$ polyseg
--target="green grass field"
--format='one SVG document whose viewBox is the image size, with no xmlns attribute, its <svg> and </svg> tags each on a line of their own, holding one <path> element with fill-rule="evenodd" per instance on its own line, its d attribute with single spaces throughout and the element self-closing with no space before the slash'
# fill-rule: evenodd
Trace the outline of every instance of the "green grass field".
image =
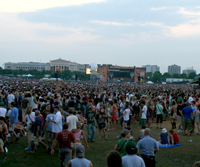
<svg viewBox="0 0 200 167">
<path fill-rule="evenodd" d="M 195 162 L 200 160 L 200 151 L 199 146 L 200 136 L 196 135 L 190 136 L 191 137 L 181 135 L 183 134 L 178 134 L 181 144 L 181 146 L 170 148 L 161 149 L 156 155 L 157 167 L 191 167 Z M 4 166 L 9 167 L 35 167 L 39 166 L 44 167 L 59 167 L 59 158 L 57 151 L 53 156 L 46 153 L 44 148 L 40 145 L 34 154 L 27 154 L 24 148 L 27 147 L 27 137 L 21 137 L 18 142 L 8 146 L 9 152 Z M 89 143 L 89 150 L 86 150 L 86 158 L 92 161 L 94 167 L 106 167 L 106 155 L 112 150 L 113 150 L 115 145 L 117 141 L 117 136 L 119 136 L 121 129 L 119 126 L 117 129 L 113 131 L 107 132 L 108 139 L 107 141 L 103 138 L 100 140 L 98 140 L 98 129 L 96 129 L 95 139 L 95 143 Z M 157 124 L 153 123 L 151 129 L 152 132 L 151 136 L 157 140 L 159 139 L 159 135 L 162 131 L 160 129 L 156 129 L 156 125 Z M 137 138 L 140 129 L 139 124 L 133 124 L 132 127 L 134 137 Z M 171 127 L 170 121 L 165 121 L 163 125 L 168 131 Z M 188 140 L 192 140 L 192 142 L 188 142 Z M 58 146 L 57 149 L 58 151 Z"/>
</svg>

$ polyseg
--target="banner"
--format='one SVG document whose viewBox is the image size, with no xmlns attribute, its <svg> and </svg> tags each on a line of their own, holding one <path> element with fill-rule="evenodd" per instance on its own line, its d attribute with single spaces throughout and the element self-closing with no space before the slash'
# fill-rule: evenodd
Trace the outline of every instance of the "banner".
<svg viewBox="0 0 200 167">
<path fill-rule="evenodd" d="M 99 78 L 100 78 L 99 82 L 104 82 L 105 84 L 108 80 L 108 71 L 109 67 L 105 66 L 101 66 L 100 68 L 99 66 Z"/>
</svg>

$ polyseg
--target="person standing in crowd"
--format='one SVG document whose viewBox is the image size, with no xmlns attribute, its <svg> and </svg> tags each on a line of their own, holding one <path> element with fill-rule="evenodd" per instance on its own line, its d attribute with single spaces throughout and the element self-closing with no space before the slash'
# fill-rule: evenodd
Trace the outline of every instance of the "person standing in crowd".
<svg viewBox="0 0 200 167">
<path fill-rule="evenodd" d="M 8 103 L 8 108 L 12 107 L 11 106 L 11 103 L 15 101 L 15 95 L 14 97 L 13 92 L 9 91 L 8 93 L 9 93 L 7 97 Z"/>
<path fill-rule="evenodd" d="M 155 152 L 159 151 L 159 149 L 158 144 L 156 140 L 150 137 L 151 131 L 149 128 L 146 128 L 144 132 L 145 137 L 138 142 L 136 148 L 137 146 L 138 151 L 138 155 L 140 155 L 140 154 L 139 150 L 142 149 L 142 151 L 141 155 L 143 160 L 144 160 L 146 167 L 155 167 L 156 162 L 155 157 Z"/>
<path fill-rule="evenodd" d="M 105 139 L 107 140 L 106 130 L 105 129 L 106 125 L 107 111 L 106 112 L 105 107 L 102 103 L 100 106 L 100 109 L 96 108 L 97 111 L 98 109 L 97 115 L 96 115 L 99 131 L 99 140 L 101 140 L 101 131 L 103 131 Z"/>
<path fill-rule="evenodd" d="M 54 153 L 54 148 L 56 145 L 58 141 L 59 143 L 59 151 L 60 163 L 61 167 L 65 167 L 71 159 L 72 152 L 72 148 L 71 143 L 72 141 L 74 144 L 75 140 L 75 137 L 73 133 L 69 131 L 68 130 L 68 124 L 65 122 L 63 125 L 63 131 L 62 131 L 58 133 L 54 142 L 51 148 L 52 149 L 51 152 L 52 156 Z"/>
<path fill-rule="evenodd" d="M 128 140 L 130 137 L 130 131 L 129 130 L 125 130 L 121 133 L 122 139 L 119 139 L 116 144 L 114 149 L 118 151 L 120 153 L 121 157 L 125 156 L 127 154 L 125 150 L 125 145 Z"/>
<path fill-rule="evenodd" d="M 129 103 L 127 102 L 126 101 L 124 113 L 123 114 L 119 119 L 123 118 L 123 128 L 126 128 L 127 126 L 127 124 L 129 120 L 129 116 L 131 111 L 129 107 Z"/>
<path fill-rule="evenodd" d="M 46 119 L 45 126 L 44 124 L 45 137 L 46 143 L 51 142 L 52 134 L 52 129 L 54 122 L 51 121 L 51 119 L 52 121 L 55 115 L 53 110 L 50 110 L 50 112 L 47 116 Z M 49 106 L 49 110 L 50 109 L 50 105 L 47 106 Z"/>
<path fill-rule="evenodd" d="M 142 113 L 142 115 L 140 121 L 140 126 L 146 125 L 147 113 L 147 105 L 146 107 L 145 102 L 143 99 L 140 104 L 140 109 Z"/>
<path fill-rule="evenodd" d="M 135 142 L 132 141 L 132 140 L 128 140 L 130 141 L 127 141 L 125 145 L 125 149 L 127 153 L 127 155 L 123 157 L 122 158 L 122 163 L 123 167 L 145 167 L 145 165 L 144 160 L 140 157 L 135 154 L 137 154 L 137 150 Z"/>
<path fill-rule="evenodd" d="M 66 121 L 68 124 L 68 130 L 71 131 L 72 129 L 76 129 L 77 128 L 76 125 L 78 121 L 77 115 L 76 117 L 74 114 L 74 109 L 70 108 L 69 110 L 69 114 L 71 114 L 67 117 L 67 121 Z"/>
<path fill-rule="evenodd" d="M 177 133 L 182 133 L 182 131 L 181 131 L 183 127 L 183 118 L 181 114 L 181 112 L 183 108 L 182 107 L 183 101 L 178 101 L 177 110 L 177 115 L 178 125 L 178 129 Z"/>
<path fill-rule="evenodd" d="M 77 129 L 73 129 L 70 131 L 74 134 L 75 138 L 75 143 L 72 143 L 73 158 L 77 157 L 76 156 L 76 148 L 77 146 L 82 144 L 81 141 L 81 134 L 83 136 L 83 140 L 84 140 L 88 150 L 89 148 L 85 135 L 84 131 L 80 129 L 81 127 L 81 123 L 79 122 L 77 122 Z"/>
<path fill-rule="evenodd" d="M 23 98 L 21 103 L 22 115 L 22 123 L 25 123 L 26 121 L 26 116 L 25 118 L 26 113 L 26 109 L 29 105 L 29 100 L 26 98 L 28 97 L 26 93 L 25 96 L 25 98 Z"/>
<path fill-rule="evenodd" d="M 4 102 L 0 102 L 0 117 L 4 117 L 5 118 L 7 111 L 5 107 L 4 109 Z"/>
<path fill-rule="evenodd" d="M 15 132 L 14 129 L 15 131 L 15 126 L 18 121 L 19 112 L 17 107 L 16 109 L 16 104 L 13 102 L 11 102 L 11 108 L 12 108 L 10 116 L 10 125 L 9 130 L 11 133 L 11 142 L 9 143 L 13 143 L 14 141 L 14 135 L 16 138 L 15 142 L 16 141 L 20 140 L 19 139 L 19 137 L 17 137 Z"/>
<path fill-rule="evenodd" d="M 56 137 L 58 133 L 62 131 L 62 116 L 60 111 L 59 110 L 59 106 L 55 106 L 54 109 L 55 115 L 53 119 L 50 119 L 51 122 L 53 122 L 52 129 L 52 139 L 54 140 Z"/>
<path fill-rule="evenodd" d="M 41 134 L 42 130 L 42 120 L 40 116 L 40 111 L 36 110 L 38 111 L 35 111 L 35 117 L 36 115 L 35 121 L 33 125 L 33 131 L 31 139 L 32 143 L 31 148 L 31 150 L 26 152 L 29 154 L 34 154 L 34 150 L 37 143 L 39 143 L 43 145 L 46 149 L 47 151 L 48 147 L 42 140 Z"/>
<path fill-rule="evenodd" d="M 82 145 L 78 145 L 76 148 L 76 152 L 77 158 L 74 159 L 69 161 L 67 167 L 93 167 L 93 166 L 92 162 L 85 158 L 84 159 L 85 153 L 85 147 Z"/>
<path fill-rule="evenodd" d="M 26 119 L 25 119 L 27 126 L 26 130 L 28 135 L 28 147 L 24 149 L 27 151 L 30 151 L 31 149 L 31 138 L 33 127 L 33 125 L 35 121 L 35 113 L 31 111 L 33 110 L 32 106 L 28 106 L 25 112 L 26 115 L 25 116 Z"/>
<path fill-rule="evenodd" d="M 95 112 L 95 108 L 92 106 L 90 106 L 89 109 L 89 111 L 86 115 L 86 125 L 88 133 L 87 136 L 87 141 L 90 142 L 90 141 L 94 142 L 95 128 L 97 125 L 95 117 L 96 113 Z M 91 133 L 91 129 L 92 131 L 92 136 Z"/>
<path fill-rule="evenodd" d="M 193 111 L 195 114 L 194 116 L 192 112 L 191 118 L 192 128 L 192 129 L 190 133 L 195 133 L 194 129 L 195 131 L 195 121 L 197 108 L 195 104 L 196 104 L 196 102 L 194 99 L 191 103 L 191 107 Z"/>
<path fill-rule="evenodd" d="M 187 128 L 188 136 L 191 136 L 190 132 L 192 127 L 190 126 L 192 125 L 191 118 L 192 114 L 194 117 L 195 113 L 190 106 L 190 103 L 186 103 L 186 107 L 183 108 L 181 113 L 184 117 L 183 124 L 183 133 L 184 137 L 186 135 L 185 132 Z"/>
<path fill-rule="evenodd" d="M 156 107 L 156 111 L 157 123 L 157 128 L 158 130 L 158 125 L 160 121 L 160 129 L 162 129 L 162 125 L 163 117 L 162 115 L 163 111 L 163 106 L 161 104 L 161 100 L 158 100 Z"/>
<path fill-rule="evenodd" d="M 196 117 L 195 121 L 198 129 L 198 131 L 197 135 L 200 135 L 200 103 L 197 108 Z"/>
</svg>

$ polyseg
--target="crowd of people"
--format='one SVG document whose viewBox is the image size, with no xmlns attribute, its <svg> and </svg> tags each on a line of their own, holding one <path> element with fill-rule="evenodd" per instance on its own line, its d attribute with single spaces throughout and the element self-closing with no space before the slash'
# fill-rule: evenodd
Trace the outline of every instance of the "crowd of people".
<svg viewBox="0 0 200 167">
<path fill-rule="evenodd" d="M 121 137 L 117 142 L 114 148 L 117 151 L 111 151 L 107 157 L 107 165 L 115 163 L 113 159 L 119 156 L 120 166 L 129 167 L 151 167 L 156 165 L 155 154 L 159 149 L 159 145 L 173 145 L 179 142 L 178 133 L 182 133 L 186 135 L 200 134 L 200 106 L 199 101 L 200 95 L 200 91 L 188 85 L 156 85 L 121 83 L 107 83 L 67 82 L 33 81 L 2 79 L 0 83 L 0 162 L 5 161 L 7 150 L 6 146 L 19 140 L 20 136 L 27 137 L 27 147 L 25 149 L 28 154 L 34 154 L 38 144 L 42 144 L 48 153 L 54 154 L 55 146 L 59 143 L 60 166 L 93 166 L 91 162 L 84 158 L 85 148 L 82 144 L 83 139 L 88 150 L 90 148 L 88 143 L 95 142 L 95 132 L 98 128 L 99 135 L 98 140 L 109 140 L 108 134 L 113 131 L 119 126 L 122 130 Z M 131 125 L 139 121 L 141 128 L 138 137 L 139 142 L 136 144 L 131 137 Z M 153 121 L 156 122 L 156 129 L 162 129 L 159 142 L 150 137 L 151 132 L 150 128 Z M 163 128 L 162 122 L 167 119 L 171 121 L 170 136 L 167 132 L 167 128 Z M 84 127 L 87 128 L 87 134 L 83 131 Z M 177 129 L 177 134 L 174 130 Z"/>
</svg>

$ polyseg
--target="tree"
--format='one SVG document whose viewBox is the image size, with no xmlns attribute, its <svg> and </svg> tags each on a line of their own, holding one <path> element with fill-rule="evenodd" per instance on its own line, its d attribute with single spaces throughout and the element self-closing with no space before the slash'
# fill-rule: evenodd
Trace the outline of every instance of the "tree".
<svg viewBox="0 0 200 167">
<path fill-rule="evenodd" d="M 153 74 L 153 78 L 152 79 L 154 83 L 160 83 L 161 81 L 162 74 L 158 71 L 157 71 Z"/>
<path fill-rule="evenodd" d="M 148 81 L 152 81 L 152 72 L 147 72 L 145 76 L 145 80 Z"/>
<path fill-rule="evenodd" d="M 188 79 L 187 74 L 183 73 L 181 75 L 180 73 L 180 78 L 187 79 L 187 77 Z"/>
<path fill-rule="evenodd" d="M 71 78 L 73 74 L 70 70 L 65 70 L 61 72 L 59 73 L 61 73 L 61 77 L 62 79 L 66 79 L 67 80 Z"/>
<path fill-rule="evenodd" d="M 188 79 L 194 79 L 195 75 L 196 77 L 196 72 L 191 72 L 188 77 Z"/>
<path fill-rule="evenodd" d="M 172 78 L 181 78 L 180 75 L 181 74 L 175 73 L 173 75 L 172 73 Z"/>
<path fill-rule="evenodd" d="M 171 74 L 167 72 L 165 72 L 162 76 L 162 81 L 165 82 L 166 82 L 166 78 L 171 78 Z"/>
</svg>

